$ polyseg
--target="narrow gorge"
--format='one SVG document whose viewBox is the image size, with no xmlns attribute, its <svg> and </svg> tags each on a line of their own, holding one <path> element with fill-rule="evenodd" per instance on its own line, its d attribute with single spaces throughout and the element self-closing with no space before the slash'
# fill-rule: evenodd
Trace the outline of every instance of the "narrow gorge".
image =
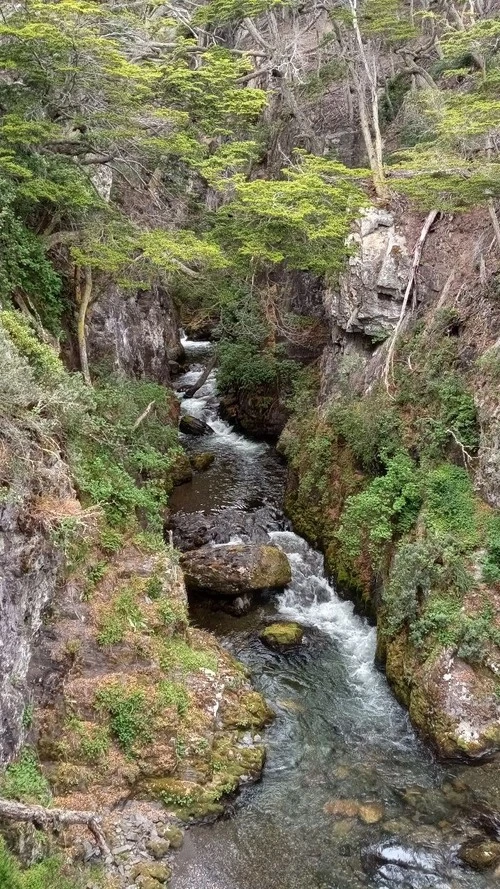
<svg viewBox="0 0 500 889">
<path fill-rule="evenodd" d="M 500 178 L 500 9 L 496 0 L 181 0 L 166 4 L 155 0 L 8 0 L 0 14 L 0 889 L 489 889 L 500 881 Z"/>
</svg>

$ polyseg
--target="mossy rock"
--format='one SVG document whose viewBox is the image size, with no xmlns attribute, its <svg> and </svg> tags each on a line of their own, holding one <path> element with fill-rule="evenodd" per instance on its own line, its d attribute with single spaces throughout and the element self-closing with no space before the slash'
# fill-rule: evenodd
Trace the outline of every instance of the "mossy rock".
<svg viewBox="0 0 500 889">
<path fill-rule="evenodd" d="M 291 582 L 291 568 L 286 556 L 277 546 L 264 544 L 225 544 L 217 547 L 205 546 L 183 553 L 181 557 L 181 566 L 184 572 L 186 584 L 189 590 L 196 592 L 208 591 L 212 594 L 234 598 L 244 593 L 271 588 L 282 588 Z"/>
<path fill-rule="evenodd" d="M 304 630 L 297 622 L 280 622 L 274 623 L 265 628 L 260 634 L 261 641 L 271 649 L 279 651 L 284 651 L 298 646 L 303 642 Z"/>
<path fill-rule="evenodd" d="M 461 860 L 472 868 L 479 871 L 485 870 L 499 863 L 500 861 L 500 843 L 486 839 L 471 839 L 462 845 L 458 851 L 458 856 Z"/>
<path fill-rule="evenodd" d="M 237 703 L 223 703 L 221 710 L 221 720 L 223 729 L 235 729 L 243 731 L 260 729 L 274 718 L 275 714 L 267 704 L 263 697 L 257 692 L 248 692 L 241 697 Z"/>
<path fill-rule="evenodd" d="M 193 474 L 191 463 L 188 455 L 184 452 L 180 452 L 176 458 L 174 463 L 170 470 L 171 477 L 173 485 L 176 486 L 183 484 L 192 480 Z"/>
<path fill-rule="evenodd" d="M 215 459 L 215 454 L 210 452 L 202 452 L 200 453 L 191 455 L 190 459 L 190 463 L 193 470 L 200 472 L 205 471 L 212 465 Z"/>
</svg>

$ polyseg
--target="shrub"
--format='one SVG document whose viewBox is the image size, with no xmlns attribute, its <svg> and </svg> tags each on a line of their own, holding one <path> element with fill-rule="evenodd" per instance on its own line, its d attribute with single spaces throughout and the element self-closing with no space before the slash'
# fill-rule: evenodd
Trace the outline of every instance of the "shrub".
<svg viewBox="0 0 500 889">
<path fill-rule="evenodd" d="M 150 725 L 151 709 L 147 703 L 144 692 L 139 689 L 128 691 L 118 683 L 101 688 L 97 693 L 96 698 L 97 708 L 109 715 L 111 731 L 121 747 L 127 753 L 131 753 L 134 746 L 138 741 L 147 742 L 151 739 Z"/>
<path fill-rule="evenodd" d="M 210 651 L 192 648 L 184 639 L 174 637 L 166 641 L 160 659 L 161 669 L 170 670 L 177 668 L 186 673 L 195 672 L 202 669 L 208 669 L 214 672 L 217 671 L 218 664 L 216 655 Z"/>
<path fill-rule="evenodd" d="M 342 515 L 340 528 L 337 535 L 343 555 L 350 561 L 354 560 L 366 549 L 374 567 L 378 567 L 383 550 L 383 546 L 396 536 L 407 532 L 415 522 L 422 500 L 422 488 L 420 475 L 414 463 L 407 453 L 401 451 L 386 462 L 386 474 L 375 478 L 363 491 L 348 498 Z"/>
<path fill-rule="evenodd" d="M 158 687 L 158 694 L 161 705 L 166 706 L 175 707 L 180 717 L 185 716 L 188 710 L 190 702 L 189 696 L 183 685 L 167 680 L 161 680 Z"/>
<path fill-rule="evenodd" d="M 487 525 L 486 546 L 486 552 L 483 559 L 482 566 L 482 578 L 486 583 L 495 584 L 500 583 L 500 515 L 496 514 L 490 517 Z"/>
<path fill-rule="evenodd" d="M 51 800 L 51 794 L 48 782 L 41 772 L 38 760 L 35 752 L 32 748 L 24 747 L 17 760 L 9 765 L 0 779 L 0 794 L 6 798 L 29 803 L 40 803 L 44 805 L 49 805 Z"/>
<path fill-rule="evenodd" d="M 0 836 L 0 886 L 4 889 L 82 889 L 88 882 L 88 874 L 80 876 L 75 873 L 71 876 L 67 874 L 67 867 L 59 857 L 51 857 L 26 869 L 21 869 L 16 859 L 8 850 L 3 839 Z"/>
<path fill-rule="evenodd" d="M 436 557 L 436 547 L 431 541 L 404 542 L 399 545 L 392 565 L 389 581 L 383 592 L 382 599 L 386 610 L 384 628 L 389 636 L 396 635 L 406 622 L 410 624 L 416 619 L 421 599 L 425 600 L 430 593 L 435 576 L 434 565 Z"/>
<path fill-rule="evenodd" d="M 292 383 L 297 376 L 300 369 L 297 363 L 284 357 L 278 350 L 269 349 L 248 341 L 244 342 L 222 341 L 218 347 L 219 368 L 218 373 L 218 387 L 222 392 L 234 389 L 246 389 L 251 390 L 259 386 L 279 386 L 291 389 Z"/>
<path fill-rule="evenodd" d="M 382 470 L 385 462 L 401 447 L 401 421 L 397 414 L 394 404 L 385 393 L 375 393 L 356 400 L 345 400 L 335 404 L 328 414 L 328 422 L 335 432 L 342 436 L 362 468 L 371 473 Z"/>
<path fill-rule="evenodd" d="M 425 500 L 424 517 L 427 528 L 438 537 L 451 537 L 459 544 L 466 547 L 477 545 L 479 541 L 479 526 L 476 502 L 472 483 L 465 469 L 449 463 L 444 463 L 427 472 L 424 481 Z"/>
</svg>

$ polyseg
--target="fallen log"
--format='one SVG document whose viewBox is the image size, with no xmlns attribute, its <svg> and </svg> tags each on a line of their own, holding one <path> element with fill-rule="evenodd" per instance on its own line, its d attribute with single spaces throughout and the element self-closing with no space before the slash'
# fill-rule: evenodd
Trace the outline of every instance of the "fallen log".
<svg viewBox="0 0 500 889">
<path fill-rule="evenodd" d="M 39 805 L 28 805 L 12 800 L 0 798 L 0 818 L 5 818 L 9 820 L 31 823 L 39 829 L 55 830 L 60 826 L 85 825 L 95 838 L 104 859 L 111 858 L 111 852 L 103 832 L 100 826 L 100 819 L 96 812 L 70 810 L 44 807 Z"/>
<path fill-rule="evenodd" d="M 216 363 L 216 356 L 214 355 L 207 364 L 199 378 L 197 380 L 195 384 L 188 388 L 185 392 L 185 398 L 192 398 L 201 387 L 203 386 L 211 372 L 214 368 Z"/>
</svg>

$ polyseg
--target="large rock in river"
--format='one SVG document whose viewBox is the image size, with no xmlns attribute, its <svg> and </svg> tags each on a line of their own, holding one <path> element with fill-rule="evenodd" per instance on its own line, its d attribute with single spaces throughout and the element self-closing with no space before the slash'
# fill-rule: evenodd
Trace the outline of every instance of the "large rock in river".
<svg viewBox="0 0 500 889">
<path fill-rule="evenodd" d="M 291 569 L 287 558 L 281 550 L 272 545 L 248 544 L 228 544 L 214 547 L 207 546 L 185 553 L 180 557 L 187 587 L 192 591 L 206 591 L 223 596 L 234 597 L 246 592 L 262 590 L 268 588 L 282 588 L 291 581 Z"/>
<path fill-rule="evenodd" d="M 208 424 L 201 420 L 188 414 L 183 414 L 180 419 L 179 426 L 181 432 L 192 435 L 199 436 L 210 434 L 214 431 Z"/>
</svg>

